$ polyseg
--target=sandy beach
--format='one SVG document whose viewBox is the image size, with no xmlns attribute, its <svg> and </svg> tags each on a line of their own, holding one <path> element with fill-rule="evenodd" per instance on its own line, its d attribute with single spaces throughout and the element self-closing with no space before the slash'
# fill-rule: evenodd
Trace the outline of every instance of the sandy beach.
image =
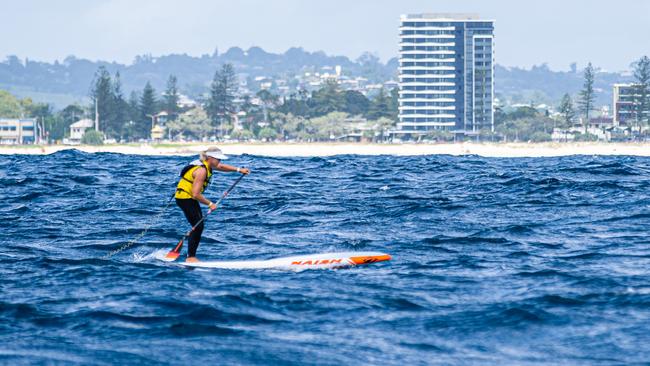
<svg viewBox="0 0 650 366">
<path fill-rule="evenodd" d="M 210 146 L 218 146 L 227 154 L 237 155 L 246 154 L 262 156 L 289 157 L 328 156 L 345 154 L 362 155 L 392 155 L 401 156 L 446 154 L 451 155 L 475 155 L 487 157 L 545 157 L 579 155 L 617 155 L 650 156 L 650 143 L 492 143 L 467 143 L 433 144 L 382 144 L 360 143 L 245 143 L 185 144 L 148 144 L 136 145 L 132 144 L 120 145 L 87 146 L 83 145 L 73 146 L 60 145 L 24 146 L 0 146 L 0 154 L 51 154 L 61 150 L 76 149 L 87 153 L 104 152 L 139 155 L 193 155 Z"/>
</svg>

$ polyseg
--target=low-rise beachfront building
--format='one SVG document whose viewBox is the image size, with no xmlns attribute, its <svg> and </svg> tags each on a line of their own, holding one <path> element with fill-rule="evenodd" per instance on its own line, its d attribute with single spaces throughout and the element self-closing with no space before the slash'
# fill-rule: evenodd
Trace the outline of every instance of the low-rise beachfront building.
<svg viewBox="0 0 650 366">
<path fill-rule="evenodd" d="M 480 19 L 478 15 L 466 14 L 416 14 L 401 16 L 399 54 L 399 118 L 397 134 L 421 135 L 433 130 L 446 130 L 468 135 L 475 134 L 482 130 L 494 131 L 494 21 Z"/>
<path fill-rule="evenodd" d="M 638 85 L 632 84 L 614 84 L 613 89 L 613 120 L 615 126 L 632 124 L 638 120 L 647 120 L 650 116 L 650 111 L 645 111 L 641 119 L 637 114 L 639 113 L 638 109 L 640 96 L 638 89 Z M 647 97 L 647 103 L 650 104 L 650 93 Z"/>
<path fill-rule="evenodd" d="M 38 142 L 38 125 L 35 118 L 0 118 L 0 144 L 32 144 Z"/>
<path fill-rule="evenodd" d="M 76 122 L 75 122 L 70 125 L 70 136 L 64 143 L 76 144 L 80 143 L 83 136 L 87 129 L 91 129 L 95 127 L 95 122 L 90 119 L 82 119 Z"/>
</svg>

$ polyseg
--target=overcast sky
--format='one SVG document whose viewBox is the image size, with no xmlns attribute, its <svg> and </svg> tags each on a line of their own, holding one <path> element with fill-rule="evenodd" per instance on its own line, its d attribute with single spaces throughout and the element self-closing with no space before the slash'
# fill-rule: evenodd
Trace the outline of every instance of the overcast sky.
<svg viewBox="0 0 650 366">
<path fill-rule="evenodd" d="M 642 0 L 444 0 L 228 0 L 62 0 L 58 1 L 14 0 L 0 0 L 0 59 L 10 55 L 45 61 L 63 60 L 68 55 L 91 59 L 131 63 L 136 55 L 150 53 L 155 56 L 173 53 L 186 53 L 192 55 L 211 54 L 217 46 L 221 52 L 234 45 L 247 49 L 256 45 L 273 52 L 285 52 L 289 47 L 299 46 L 311 51 L 322 50 L 331 55 L 343 55 L 354 58 L 369 50 L 385 60 L 397 55 L 399 14 L 429 12 L 472 12 L 496 21 L 496 60 L 500 65 L 528 67 L 547 62 L 552 69 L 566 70 L 573 61 L 581 68 L 590 60 L 596 66 L 613 71 L 628 69 L 630 63 L 643 55 L 650 55 L 650 1 Z"/>
</svg>

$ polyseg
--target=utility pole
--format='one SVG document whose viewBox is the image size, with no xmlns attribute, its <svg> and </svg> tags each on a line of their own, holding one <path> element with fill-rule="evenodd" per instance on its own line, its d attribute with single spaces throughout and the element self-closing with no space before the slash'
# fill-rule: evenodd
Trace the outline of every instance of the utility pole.
<svg viewBox="0 0 650 366">
<path fill-rule="evenodd" d="M 99 132 L 99 121 L 98 104 L 98 100 L 99 99 L 95 98 L 95 130 Z"/>
</svg>

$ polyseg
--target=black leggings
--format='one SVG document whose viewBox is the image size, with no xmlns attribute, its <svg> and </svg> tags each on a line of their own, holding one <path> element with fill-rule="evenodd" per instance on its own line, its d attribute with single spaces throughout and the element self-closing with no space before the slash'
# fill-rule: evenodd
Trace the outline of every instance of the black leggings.
<svg viewBox="0 0 650 366">
<path fill-rule="evenodd" d="M 193 228 L 203 217 L 199 202 L 193 199 L 177 199 L 176 200 L 177 205 L 181 208 L 186 218 Z M 202 221 L 189 236 L 188 245 L 188 257 L 195 257 L 199 244 L 204 226 Z"/>
</svg>

